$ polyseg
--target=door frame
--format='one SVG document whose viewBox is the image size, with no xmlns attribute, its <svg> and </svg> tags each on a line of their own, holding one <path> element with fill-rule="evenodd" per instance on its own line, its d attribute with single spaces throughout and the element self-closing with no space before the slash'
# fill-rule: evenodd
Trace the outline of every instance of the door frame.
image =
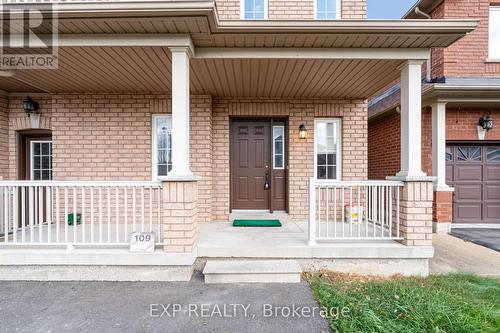
<svg viewBox="0 0 500 333">
<path fill-rule="evenodd" d="M 52 131 L 43 129 L 30 129 L 26 130 L 17 131 L 16 141 L 17 167 L 17 176 L 19 180 L 31 180 L 31 168 L 32 164 L 31 155 L 31 146 L 33 141 L 49 141 L 53 142 L 52 137 Z M 18 205 L 18 214 L 19 218 L 18 223 L 18 227 L 22 227 L 21 216 L 21 210 L 25 210 L 26 219 L 29 219 L 29 204 L 27 199 L 23 208 L 21 201 Z M 41 219 L 46 220 L 46 210 L 44 206 L 43 211 L 44 217 Z M 45 191 L 44 193 L 44 201 L 45 199 Z M 39 223 L 35 220 L 35 224 Z"/>
<path fill-rule="evenodd" d="M 273 185 L 274 168 L 272 167 L 273 163 L 273 129 L 273 122 L 278 122 L 276 121 L 284 122 L 285 130 L 285 141 L 284 139 L 285 147 L 285 175 L 286 179 L 285 186 L 285 212 L 289 213 L 289 146 L 290 142 L 289 127 L 289 120 L 287 116 L 276 117 L 268 116 L 270 117 L 262 116 L 241 116 L 229 116 L 229 172 L 230 170 L 229 180 L 230 184 L 229 189 L 229 208 L 230 214 L 233 210 L 233 193 L 234 187 L 233 180 L 233 162 L 231 156 L 233 141 L 232 143 L 233 134 L 231 130 L 233 121 L 238 121 L 243 122 L 264 121 L 269 122 L 270 126 L 269 155 L 270 167 L 269 180 L 269 184 Z M 270 186 L 270 192 L 268 198 L 269 212 L 274 213 L 273 200 L 273 186 Z"/>
<path fill-rule="evenodd" d="M 52 130 L 36 129 L 31 129 L 29 130 L 22 130 L 17 132 L 17 158 L 18 176 L 17 174 L 19 180 L 31 180 L 30 168 L 27 167 L 27 165 L 32 163 L 30 154 L 31 152 L 31 141 L 52 141 Z"/>
</svg>

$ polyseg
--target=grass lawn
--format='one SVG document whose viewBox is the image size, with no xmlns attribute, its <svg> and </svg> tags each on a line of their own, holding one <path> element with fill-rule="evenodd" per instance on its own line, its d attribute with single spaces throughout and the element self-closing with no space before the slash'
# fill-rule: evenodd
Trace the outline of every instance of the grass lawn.
<svg viewBox="0 0 500 333">
<path fill-rule="evenodd" d="M 438 333 L 465 332 L 469 333 L 476 332 L 500 332 L 500 280 L 484 278 L 463 274 L 437 275 L 424 278 L 412 277 L 413 278 L 396 277 L 385 279 L 356 277 L 324 272 L 309 277 L 312 288 L 318 303 L 323 307 L 334 309 L 333 313 L 341 312 L 344 307 L 349 309 L 348 315 L 339 315 L 336 320 L 330 318 L 330 325 L 334 332 L 398 332 L 427 332 Z"/>
</svg>

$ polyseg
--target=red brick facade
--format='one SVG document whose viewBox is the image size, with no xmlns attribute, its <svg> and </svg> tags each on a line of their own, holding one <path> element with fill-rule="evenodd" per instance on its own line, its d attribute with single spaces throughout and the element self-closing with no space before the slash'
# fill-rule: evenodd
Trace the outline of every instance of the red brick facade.
<svg viewBox="0 0 500 333">
<path fill-rule="evenodd" d="M 468 76 L 490 76 L 500 77 L 500 62 L 488 62 L 488 39 L 489 11 L 490 5 L 497 5 L 500 3 L 495 0 L 444 0 L 443 4 L 437 8 L 432 17 L 448 19 L 476 19 L 480 20 L 478 27 L 471 33 L 444 50 L 437 51 L 435 57 L 438 59 L 433 59 L 433 69 L 434 77 L 444 76 L 448 77 L 453 76 L 463 77 Z M 443 53 L 441 58 L 440 52 Z"/>
<path fill-rule="evenodd" d="M 489 11 L 491 5 L 499 5 L 499 1 L 489 0 L 445 0 L 430 13 L 434 19 L 479 19 L 480 23 L 476 30 L 446 49 L 433 49 L 431 53 L 431 75 L 433 79 L 445 77 L 500 77 L 500 62 L 492 62 L 488 60 L 489 38 Z M 400 116 L 393 111 L 391 114 L 380 116 L 369 121 L 368 150 L 369 178 L 380 179 L 393 175 L 399 171 L 400 157 Z M 478 106 L 474 107 L 467 106 L 459 107 L 455 106 L 447 106 L 446 115 L 446 140 L 450 141 L 454 140 L 473 141 L 478 140 L 477 125 L 479 118 L 485 114 L 491 114 L 494 119 L 500 119 L 500 107 L 495 108 Z M 431 112 L 428 108 L 422 110 L 422 171 L 432 176 L 432 131 Z M 433 212 L 433 221 L 438 222 L 452 222 L 452 202 L 453 194 L 449 192 L 441 192 L 434 195 Z M 497 127 L 486 134 L 486 140 L 500 140 L 500 131 Z M 425 63 L 423 68 L 425 72 Z"/>
<path fill-rule="evenodd" d="M 433 203 L 433 221 L 440 223 L 452 223 L 452 210 L 453 192 L 434 192 Z"/>
<path fill-rule="evenodd" d="M 385 177 L 394 175 L 400 170 L 400 118 L 399 114 L 393 113 L 392 114 L 369 121 L 368 144 L 368 175 L 369 179 L 385 179 Z M 477 124 L 480 117 L 485 114 L 491 114 L 494 119 L 500 119 L 500 108 L 496 109 L 488 108 L 447 108 L 446 115 L 446 140 L 456 140 L 471 141 L 478 140 L 477 133 Z M 432 173 L 432 134 L 431 111 L 427 109 L 422 110 L 422 170 L 430 176 Z M 486 134 L 486 140 L 500 140 L 500 128 L 496 127 Z"/>
<path fill-rule="evenodd" d="M 368 179 L 384 179 L 388 176 L 394 176 L 400 169 L 400 119 L 399 115 L 395 114 L 374 120 L 369 122 L 368 141 Z"/>
<path fill-rule="evenodd" d="M 400 114 L 393 113 L 388 115 L 369 121 L 368 144 L 368 179 L 384 179 L 388 176 L 394 176 L 400 169 Z M 495 109 L 489 108 L 447 108 L 446 115 L 446 140 L 451 141 L 455 140 L 472 141 L 478 140 L 477 131 L 477 124 L 480 117 L 485 114 L 491 114 L 494 119 L 500 119 L 500 108 Z M 422 170 L 428 175 L 432 175 L 432 130 L 431 113 L 430 109 L 423 109 L 422 114 Z M 440 192 L 434 194 L 433 211 L 433 221 L 438 222 L 452 222 L 452 192 Z M 500 128 L 495 127 L 486 134 L 486 140 L 500 140 Z"/>
</svg>

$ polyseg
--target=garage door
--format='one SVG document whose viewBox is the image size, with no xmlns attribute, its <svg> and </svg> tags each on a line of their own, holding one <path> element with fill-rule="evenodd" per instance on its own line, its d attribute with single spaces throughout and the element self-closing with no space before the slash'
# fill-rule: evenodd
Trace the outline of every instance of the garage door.
<svg viewBox="0 0 500 333">
<path fill-rule="evenodd" d="M 478 145 L 473 143 L 465 144 L 448 145 L 446 151 L 447 169 L 446 173 L 447 179 L 447 184 L 455 188 L 453 207 L 453 221 L 456 223 L 500 223 L 500 144 L 488 145 Z"/>
</svg>

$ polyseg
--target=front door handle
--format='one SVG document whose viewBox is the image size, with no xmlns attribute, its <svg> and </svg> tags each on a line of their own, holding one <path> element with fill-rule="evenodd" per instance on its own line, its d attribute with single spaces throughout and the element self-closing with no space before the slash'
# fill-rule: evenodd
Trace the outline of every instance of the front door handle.
<svg viewBox="0 0 500 333">
<path fill-rule="evenodd" d="M 270 185 L 269 184 L 269 175 L 267 171 L 265 174 L 265 178 L 264 189 L 267 190 L 268 190 Z"/>
</svg>

